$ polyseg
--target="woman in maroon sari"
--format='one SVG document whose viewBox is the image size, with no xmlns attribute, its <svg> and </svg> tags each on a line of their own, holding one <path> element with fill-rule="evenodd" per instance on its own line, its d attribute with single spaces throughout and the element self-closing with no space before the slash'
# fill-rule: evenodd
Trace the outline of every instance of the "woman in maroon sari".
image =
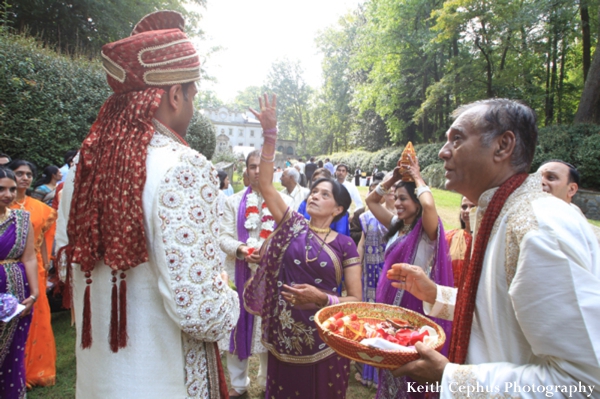
<svg viewBox="0 0 600 399">
<path fill-rule="evenodd" d="M 19 315 L 14 317 L 7 322 L 0 321 L 0 398 L 10 399 L 26 397 L 24 352 L 31 318 L 31 309 L 38 296 L 37 265 L 37 259 L 34 247 L 33 228 L 29 219 L 29 213 L 21 210 L 12 210 L 8 207 L 15 199 L 17 186 L 15 176 L 12 171 L 0 167 L 0 294 L 9 294 L 8 300 L 3 300 L 0 309 L 2 317 L 14 313 L 5 306 L 17 301 L 26 307 Z"/>
<path fill-rule="evenodd" d="M 331 179 L 320 179 L 313 184 L 306 207 L 312 219 L 308 221 L 301 215 L 287 207 L 272 184 L 273 165 L 277 133 L 274 95 L 272 105 L 265 94 L 264 102 L 260 101 L 261 113 L 251 110 L 261 123 L 265 139 L 261 157 L 259 180 L 263 197 L 278 226 L 267 240 L 261 249 L 261 261 L 254 277 L 247 283 L 244 296 L 246 309 L 262 318 L 262 340 L 269 353 L 266 398 L 286 398 L 290 397 L 308 399 L 345 398 L 350 368 L 348 360 L 337 355 L 319 338 L 313 316 L 319 308 L 333 303 L 361 300 L 361 268 L 356 246 L 350 237 L 336 233 L 329 228 L 331 223 L 345 215 L 351 201 L 349 194 L 343 186 Z M 340 285 L 343 276 L 348 296 L 341 297 Z"/>
</svg>

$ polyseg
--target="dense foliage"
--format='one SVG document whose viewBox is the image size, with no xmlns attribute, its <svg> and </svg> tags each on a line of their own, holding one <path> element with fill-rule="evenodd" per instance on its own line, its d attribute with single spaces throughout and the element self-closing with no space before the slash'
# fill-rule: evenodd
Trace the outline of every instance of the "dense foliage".
<svg viewBox="0 0 600 399">
<path fill-rule="evenodd" d="M 524 0 L 520 1 L 456 0 L 367 0 L 318 35 L 316 45 L 322 55 L 322 85 L 318 88 L 306 88 L 300 61 L 286 60 L 274 62 L 265 86 L 280 95 L 281 135 L 298 140 L 300 155 L 326 154 L 359 149 L 374 151 L 392 145 L 439 142 L 451 122 L 450 114 L 459 105 L 491 97 L 503 97 L 522 100 L 537 112 L 540 127 L 591 120 L 600 124 L 600 52 L 593 53 L 598 41 L 598 22 L 599 0 Z M 580 111 L 587 108 L 587 119 Z"/>
<path fill-rule="evenodd" d="M 97 0 L 72 0 L 68 1 L 52 0 L 3 0 L 3 6 L 6 10 L 5 22 L 19 33 L 26 33 L 38 38 L 51 47 L 67 53 L 85 53 L 96 54 L 104 44 L 129 36 L 133 27 L 144 15 L 162 9 L 175 10 L 184 14 L 187 20 L 186 27 L 194 33 L 193 28 L 200 18 L 197 12 L 189 11 L 183 5 L 186 1 L 176 0 L 146 0 L 142 1 L 132 0 L 109 1 Z M 194 0 L 190 2 L 200 5 L 204 4 L 204 0 Z"/>
<path fill-rule="evenodd" d="M 106 82 L 105 74 L 98 64 L 82 58 L 73 59 L 64 57 L 42 47 L 33 40 L 14 36 L 0 35 L 0 151 L 7 153 L 14 158 L 22 158 L 30 160 L 42 168 L 49 164 L 62 165 L 63 155 L 68 150 L 78 148 L 95 119 L 102 104 L 111 92 Z"/>
<path fill-rule="evenodd" d="M 202 154 L 208 159 L 212 159 L 216 145 L 216 129 L 208 117 L 199 112 L 195 112 L 188 128 L 187 134 L 185 138 L 190 146 Z"/>
</svg>

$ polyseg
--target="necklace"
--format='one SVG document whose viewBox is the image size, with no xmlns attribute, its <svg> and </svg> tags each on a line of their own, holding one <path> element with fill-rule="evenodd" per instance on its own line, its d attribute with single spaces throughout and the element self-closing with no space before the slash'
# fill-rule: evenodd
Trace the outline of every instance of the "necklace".
<svg viewBox="0 0 600 399">
<path fill-rule="evenodd" d="M 320 256 L 326 243 L 326 241 L 331 231 L 331 229 L 329 229 L 319 249 L 318 253 L 316 257 L 312 259 L 309 259 L 309 254 L 308 256 L 310 246 L 309 245 L 309 239 L 313 237 L 312 233 L 307 233 L 306 238 L 305 255 L 305 259 L 307 263 L 313 262 L 317 260 Z"/>
<path fill-rule="evenodd" d="M 22 202 L 18 202 L 15 198 L 15 204 L 17 204 L 20 208 L 21 210 L 25 210 L 25 203 L 27 199 L 27 196 L 25 196 Z"/>
<path fill-rule="evenodd" d="M 401 233 L 405 235 L 411 230 L 412 226 L 413 225 L 409 225 L 408 224 L 404 225 L 400 231 L 400 233 Z"/>
<path fill-rule="evenodd" d="M 321 228 L 314 226 L 310 223 L 309 224 L 309 228 L 315 232 L 315 233 L 322 234 L 326 234 L 330 232 L 331 230 L 331 228 L 329 227 L 325 228 Z"/>
</svg>

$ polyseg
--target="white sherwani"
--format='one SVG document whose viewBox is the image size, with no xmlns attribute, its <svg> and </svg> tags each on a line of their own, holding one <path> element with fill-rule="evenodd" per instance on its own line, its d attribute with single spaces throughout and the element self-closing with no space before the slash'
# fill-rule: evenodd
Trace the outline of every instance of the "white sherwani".
<svg viewBox="0 0 600 399">
<path fill-rule="evenodd" d="M 294 210 L 297 211 L 301 203 L 306 200 L 310 191 L 308 188 L 305 188 L 299 185 L 301 184 L 296 184 L 296 186 L 292 192 L 288 192 L 288 189 L 284 187 L 280 192 L 292 198 L 293 202 Z"/>
<path fill-rule="evenodd" d="M 101 261 L 92 273 L 91 296 L 92 337 L 93 343 L 90 349 L 81 350 L 81 318 L 86 277 L 76 265 L 72 271 L 74 313 L 77 327 L 77 373 L 76 396 L 80 398 L 157 398 L 211 398 L 218 397 L 215 375 L 218 352 L 214 350 L 214 342 L 229 334 L 239 315 L 239 301 L 236 293 L 225 284 L 220 275 L 222 268 L 218 252 L 219 224 L 217 218 L 218 177 L 210 162 L 197 152 L 157 132 L 149 145 L 146 163 L 147 177 L 143 193 L 144 220 L 150 261 L 127 271 L 127 332 L 129 337 L 127 346 L 116 353 L 111 352 L 108 343 L 111 302 L 111 270 Z M 66 229 L 75 173 L 69 173 L 60 206 L 56 240 L 59 248 L 67 244 Z"/>
<path fill-rule="evenodd" d="M 242 245 L 247 244 L 238 240 L 237 223 L 237 217 L 240 205 L 244 194 L 247 188 L 227 198 L 223 212 L 223 218 L 219 238 L 221 250 L 226 253 L 225 264 L 225 269 L 229 275 L 231 280 L 234 281 L 237 249 Z M 259 317 L 255 317 L 253 325 L 253 343 L 251 353 L 255 354 L 268 352 L 261 342 L 261 332 L 260 328 L 261 324 Z M 249 238 L 259 239 L 260 228 L 248 230 Z M 220 342 L 220 350 L 229 350 L 229 343 L 224 340 Z M 288 206 L 292 206 L 292 199 L 286 195 L 281 195 Z M 257 208 L 261 209 L 263 202 L 262 196 L 258 196 L 259 203 Z M 255 272 L 257 265 L 250 265 Z M 239 290 L 244 287 L 238 287 Z"/>
<path fill-rule="evenodd" d="M 466 391 L 458 392 L 460 386 L 481 387 L 479 392 L 469 397 L 498 397 L 533 398 L 546 397 L 539 386 L 565 387 L 579 385 L 597 387 L 591 397 L 598 397 L 600 386 L 600 253 L 597 241 L 587 221 L 582 218 L 565 202 L 542 192 L 540 174 L 530 176 L 508 199 L 495 224 L 486 250 L 476 302 L 466 365 L 448 364 L 443 373 L 441 398 L 466 398 Z M 452 319 L 457 289 L 439 286 L 436 303 L 432 306 L 424 302 L 425 311 L 431 316 Z M 497 189 L 490 189 L 480 197 L 476 214 L 475 237 L 485 211 Z M 588 397 L 591 389 L 578 390 L 573 397 Z M 570 397 L 560 391 L 554 397 Z"/>
</svg>

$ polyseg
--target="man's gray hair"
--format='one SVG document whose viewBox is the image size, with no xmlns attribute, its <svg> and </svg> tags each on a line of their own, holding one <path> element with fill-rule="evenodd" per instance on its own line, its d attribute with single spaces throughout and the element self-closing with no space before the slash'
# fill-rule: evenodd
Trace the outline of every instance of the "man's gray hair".
<svg viewBox="0 0 600 399">
<path fill-rule="evenodd" d="M 481 133 L 481 140 L 484 147 L 489 147 L 494 139 L 507 131 L 512 131 L 516 138 L 516 144 L 510 161 L 517 172 L 528 172 L 532 163 L 537 142 L 538 132 L 536 124 L 536 114 L 530 107 L 518 101 L 500 98 L 477 101 L 464 105 L 456 109 L 452 114 L 455 119 L 468 110 L 481 105 L 486 106 L 485 112 L 474 114 L 470 118 L 474 128 Z"/>
<path fill-rule="evenodd" d="M 297 183 L 299 183 L 300 179 L 300 175 L 298 170 L 294 167 L 289 167 L 284 170 L 286 171 L 288 176 L 293 178 L 293 180 Z"/>
</svg>

